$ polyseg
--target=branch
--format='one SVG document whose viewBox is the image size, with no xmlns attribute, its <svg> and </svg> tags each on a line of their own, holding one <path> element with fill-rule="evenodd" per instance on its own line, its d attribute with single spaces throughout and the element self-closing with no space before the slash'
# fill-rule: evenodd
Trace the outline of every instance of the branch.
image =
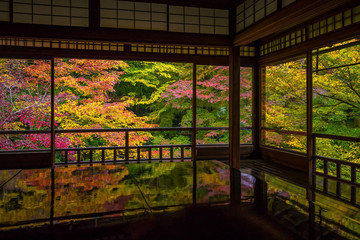
<svg viewBox="0 0 360 240">
<path fill-rule="evenodd" d="M 318 95 L 329 98 L 335 100 L 339 101 L 340 102 L 351 106 L 355 108 L 359 109 L 359 107 L 355 105 L 354 104 L 341 99 L 334 96 L 329 96 L 324 94 L 318 93 L 317 93 Z"/>
<path fill-rule="evenodd" d="M 330 70 L 331 72 L 332 73 L 338 78 L 346 85 L 360 98 L 360 94 L 356 91 L 350 83 L 341 77 L 335 72 L 333 71 L 335 70 Z M 330 68 L 326 65 L 327 64 L 321 61 L 318 61 L 326 68 Z"/>
</svg>

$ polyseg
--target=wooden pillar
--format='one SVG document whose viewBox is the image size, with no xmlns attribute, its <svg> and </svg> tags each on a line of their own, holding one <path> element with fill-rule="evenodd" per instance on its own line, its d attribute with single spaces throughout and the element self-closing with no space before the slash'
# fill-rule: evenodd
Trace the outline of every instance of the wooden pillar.
<svg viewBox="0 0 360 240">
<path fill-rule="evenodd" d="M 239 47 L 230 48 L 230 63 L 229 70 L 230 68 L 229 77 L 229 104 L 230 108 L 229 125 L 230 137 L 229 141 L 230 159 L 229 163 L 231 167 L 239 169 L 240 167 L 240 106 L 240 58 Z"/>
<path fill-rule="evenodd" d="M 306 87 L 307 95 L 306 93 L 307 104 L 307 108 L 306 110 L 307 114 L 306 118 L 307 130 L 306 135 L 307 133 L 307 150 L 308 172 L 308 180 L 307 197 L 309 204 L 309 239 L 314 239 L 315 235 L 314 228 L 315 230 L 315 207 L 314 203 L 315 199 L 315 191 L 314 193 L 315 187 L 315 176 L 313 176 L 314 164 L 313 154 L 314 152 L 314 144 L 312 136 L 313 126 L 313 121 L 312 123 L 313 115 L 313 107 L 312 100 L 313 96 L 312 75 L 312 50 L 308 50 L 306 57 Z"/>
<path fill-rule="evenodd" d="M 192 98 L 192 152 L 193 172 L 193 205 L 196 205 L 197 193 L 197 171 L 196 152 L 196 135 L 197 131 L 196 116 L 196 88 L 197 76 L 196 74 L 197 66 L 194 62 L 193 67 L 193 82 L 192 91 L 193 89 Z"/>
<path fill-rule="evenodd" d="M 229 125 L 229 152 L 230 157 L 229 161 L 230 169 L 230 185 L 231 203 L 239 203 L 241 199 L 241 184 L 240 161 L 240 47 L 230 47 L 229 72 L 229 104 L 230 108 Z"/>
<path fill-rule="evenodd" d="M 99 29 L 100 27 L 100 0 L 92 0 L 90 1 L 89 2 L 89 28 L 94 29 Z"/>
<path fill-rule="evenodd" d="M 312 75 L 312 52 L 308 50 L 307 54 L 306 63 L 307 69 L 306 67 L 307 75 L 306 73 L 307 79 L 306 78 L 307 84 L 307 114 L 306 118 L 307 130 L 307 150 L 308 170 L 308 174 L 309 186 L 313 186 L 314 182 L 313 174 L 314 163 L 313 158 L 314 148 L 314 144 L 312 136 L 313 128 L 312 129 L 313 124 L 312 120 L 313 116 L 312 111 L 313 113 L 313 107 L 312 100 L 313 96 Z"/>
<path fill-rule="evenodd" d="M 50 140 L 51 160 L 51 194 L 50 215 L 50 225 L 53 226 L 54 209 L 55 189 L 55 171 L 54 167 L 55 163 L 55 142 L 56 138 L 55 133 L 55 65 L 54 58 L 51 58 L 51 80 L 50 84 L 51 92 L 51 103 L 50 101 L 51 107 L 51 136 Z"/>
<path fill-rule="evenodd" d="M 51 78 L 50 82 L 51 100 L 50 99 L 51 110 L 50 115 L 51 113 L 50 119 L 51 123 L 51 138 L 50 142 L 51 142 L 50 146 L 51 152 L 51 160 L 52 166 L 54 166 L 55 160 L 55 67 L 54 58 L 52 58 L 50 63 L 51 65 Z"/>
<path fill-rule="evenodd" d="M 308 175 L 309 187 L 312 191 L 315 183 L 315 180 L 313 174 L 312 174 L 315 166 L 314 163 L 313 155 L 314 151 L 314 142 L 312 136 L 313 129 L 312 128 L 313 124 L 312 120 L 313 116 L 312 111 L 313 113 L 313 107 L 312 100 L 313 96 L 312 75 L 312 52 L 308 50 L 307 54 L 306 63 L 306 72 L 307 72 L 306 76 L 307 86 L 306 84 L 307 92 L 307 111 L 306 121 L 307 127 L 307 151 L 308 171 Z M 310 201 L 313 197 L 309 195 L 308 195 Z"/>
<path fill-rule="evenodd" d="M 252 93 L 252 130 L 253 128 L 252 135 L 252 142 L 254 147 L 254 151 L 253 152 L 252 157 L 256 159 L 260 159 L 261 157 L 260 151 L 261 135 L 261 120 L 260 122 L 261 116 L 261 67 L 257 64 L 256 64 L 253 69 Z"/>
</svg>

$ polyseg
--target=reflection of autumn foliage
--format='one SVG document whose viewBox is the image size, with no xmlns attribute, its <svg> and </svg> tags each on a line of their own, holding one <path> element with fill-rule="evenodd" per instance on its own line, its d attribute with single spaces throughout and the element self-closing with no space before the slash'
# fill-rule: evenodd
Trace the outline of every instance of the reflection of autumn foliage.
<svg viewBox="0 0 360 240">
<path fill-rule="evenodd" d="M 139 186 L 151 207 L 192 203 L 192 162 L 181 162 L 179 163 L 165 163 L 114 165 L 74 166 L 55 168 L 55 202 L 54 209 L 55 217 L 130 209 L 147 207 L 138 188 Z M 51 185 L 50 170 L 25 170 L 5 186 L 0 197 L 0 224 L 21 221 L 46 218 L 50 217 Z M 198 175 L 199 193 L 198 198 L 200 202 L 228 200 L 229 194 L 229 171 L 225 164 L 217 162 L 198 162 Z M 0 171 L 0 177 L 1 183 L 11 177 L 16 171 Z"/>
<path fill-rule="evenodd" d="M 23 170 L 17 177 L 0 189 L 0 223 L 15 223 L 17 222 L 35 219 L 42 219 L 49 218 L 50 214 L 50 203 L 51 199 L 50 186 L 50 170 L 45 169 L 45 170 L 39 169 L 41 170 Z M 0 181 L 3 183 L 18 172 L 18 170 L 4 170 L 0 172 Z"/>
<path fill-rule="evenodd" d="M 56 216 L 72 215 L 99 212 L 104 212 L 110 209 L 115 210 L 123 210 L 125 205 L 132 197 L 134 189 L 125 189 L 123 180 L 128 174 L 127 169 L 120 165 L 112 165 L 100 166 L 86 167 L 79 167 L 57 168 L 55 178 L 56 178 L 55 193 L 55 212 Z M 125 201 L 119 201 L 119 199 L 123 199 Z"/>
<path fill-rule="evenodd" d="M 198 161 L 197 166 L 199 170 L 198 173 L 198 194 L 197 198 L 199 203 L 215 202 L 220 201 L 225 201 L 230 199 L 230 172 L 229 167 L 219 162 L 214 161 L 208 162 L 202 161 Z"/>
<path fill-rule="evenodd" d="M 125 210 L 125 207 L 128 202 L 132 197 L 133 196 L 120 196 L 117 198 L 112 202 L 105 202 L 104 204 L 104 208 L 105 212 L 108 211 Z"/>
</svg>

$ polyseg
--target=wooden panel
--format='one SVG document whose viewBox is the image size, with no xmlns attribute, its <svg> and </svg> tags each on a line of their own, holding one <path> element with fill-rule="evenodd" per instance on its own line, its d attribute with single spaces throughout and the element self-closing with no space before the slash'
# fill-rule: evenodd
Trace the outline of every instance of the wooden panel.
<svg viewBox="0 0 360 240">
<path fill-rule="evenodd" d="M 248 158 L 253 155 L 254 150 L 254 146 L 250 144 L 246 144 L 248 145 L 240 145 L 240 157 L 243 158 Z"/>
<path fill-rule="evenodd" d="M 228 159 L 229 157 L 229 147 L 227 146 L 197 146 L 196 149 L 196 159 L 199 160 L 217 160 Z"/>
<path fill-rule="evenodd" d="M 270 148 L 262 146 L 260 149 L 262 158 L 266 160 L 270 160 L 279 164 L 286 166 L 306 172 L 308 171 L 308 165 L 307 158 L 306 154 L 297 153 L 279 149 Z"/>
<path fill-rule="evenodd" d="M 45 152 L 22 152 L 8 153 L 4 153 L 0 154 L 0 168 L 1 170 L 8 169 L 27 169 L 50 168 L 51 166 L 51 154 L 50 150 Z"/>
</svg>

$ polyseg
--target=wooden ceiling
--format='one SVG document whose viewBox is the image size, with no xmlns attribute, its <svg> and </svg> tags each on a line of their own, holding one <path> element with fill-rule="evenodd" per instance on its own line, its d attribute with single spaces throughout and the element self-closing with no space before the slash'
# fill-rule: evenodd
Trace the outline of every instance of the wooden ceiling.
<svg viewBox="0 0 360 240">
<path fill-rule="evenodd" d="M 287 8 L 277 12 L 256 23 L 250 27 L 239 33 L 234 38 L 234 44 L 238 46 L 246 45 L 263 38 L 271 38 L 275 35 L 286 31 L 292 28 L 326 15 L 332 15 L 343 10 L 359 4 L 358 0 L 298 0 Z"/>
<path fill-rule="evenodd" d="M 35 24 L 30 25 L 21 23 L 0 22 L 0 36 L 35 38 L 92 40 L 103 41 L 114 41 L 126 43 L 172 44 L 201 46 L 205 45 L 210 46 L 230 46 L 235 45 L 239 46 L 252 44 L 261 39 L 273 38 L 276 35 L 324 15 L 337 11 L 350 6 L 359 4 L 357 0 L 298 0 L 290 6 L 273 13 L 237 34 L 230 31 L 231 35 L 221 35 L 201 34 L 181 32 L 157 31 L 126 29 L 122 29 L 100 28 L 100 14 L 99 9 L 100 0 L 91 0 L 90 5 L 89 28 L 79 27 L 59 26 Z M 196 7 L 230 9 L 230 17 L 234 19 L 234 7 L 245 0 L 148 0 L 147 2 Z M 234 28 L 235 21 L 230 22 L 230 30 Z M 136 2 L 145 2 L 144 0 L 132 0 Z"/>
</svg>

